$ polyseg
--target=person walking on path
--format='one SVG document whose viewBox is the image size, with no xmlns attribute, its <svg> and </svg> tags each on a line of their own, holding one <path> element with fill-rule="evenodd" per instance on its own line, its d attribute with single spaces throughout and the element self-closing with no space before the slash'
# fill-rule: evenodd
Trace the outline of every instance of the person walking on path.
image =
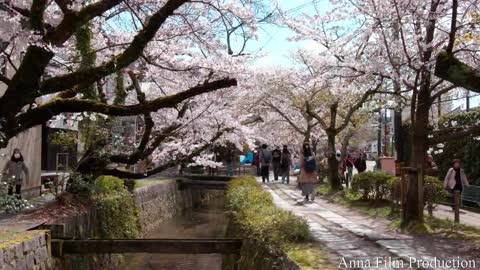
<svg viewBox="0 0 480 270">
<path fill-rule="evenodd" d="M 257 176 L 261 176 L 260 158 L 260 153 L 257 148 L 255 151 L 254 149 L 254 162 L 253 160 L 255 167 L 256 165 L 256 172 Z"/>
<path fill-rule="evenodd" d="M 350 180 L 351 181 L 353 173 L 354 162 L 350 154 L 348 154 L 346 159 L 344 159 L 343 163 L 342 172 L 345 174 L 346 171 L 345 179 L 346 187 L 350 186 L 349 185 Z"/>
<path fill-rule="evenodd" d="M 365 153 L 361 153 L 359 157 L 356 159 L 354 164 L 356 169 L 357 169 L 358 173 L 362 173 L 366 171 L 367 167 L 366 160 L 366 155 Z"/>
<path fill-rule="evenodd" d="M 3 181 L 8 183 L 8 195 L 13 195 L 13 188 L 15 185 L 15 193 L 17 198 L 21 199 L 21 189 L 24 178 L 29 183 L 29 172 L 28 168 L 25 163 L 24 159 L 19 149 L 17 148 L 14 150 L 10 160 L 8 161 L 3 170 Z"/>
<path fill-rule="evenodd" d="M 281 156 L 281 160 L 280 167 L 282 178 L 282 183 L 289 185 L 290 168 L 292 165 L 292 157 L 287 145 L 284 145 L 283 148 Z"/>
<path fill-rule="evenodd" d="M 280 167 L 282 151 L 281 151 L 279 146 L 275 146 L 277 147 L 272 151 L 272 164 L 274 176 L 274 181 L 277 181 L 280 173 Z"/>
<path fill-rule="evenodd" d="M 318 184 L 317 169 L 315 158 L 309 143 L 304 143 L 301 149 L 300 164 L 300 174 L 298 180 L 299 185 L 302 191 L 302 195 L 305 196 L 305 201 L 314 200 L 315 192 L 315 188 Z"/>
<path fill-rule="evenodd" d="M 425 174 L 429 176 L 437 176 L 438 174 L 438 168 L 434 160 L 432 155 L 427 155 L 425 158 L 424 166 Z"/>
<path fill-rule="evenodd" d="M 263 143 L 262 148 L 260 151 L 260 155 L 259 160 L 260 160 L 261 170 L 262 182 L 265 183 L 265 181 L 269 182 L 269 170 L 270 164 L 272 161 L 272 153 L 267 149 L 267 145 Z"/>
<path fill-rule="evenodd" d="M 233 168 L 234 154 L 233 150 L 229 147 L 228 147 L 225 154 L 226 171 L 226 175 L 229 176 L 233 176 Z"/>
<path fill-rule="evenodd" d="M 463 191 L 464 187 L 468 187 L 469 183 L 465 173 L 462 167 L 461 166 L 461 161 L 458 159 L 454 159 L 452 162 L 452 168 L 449 169 L 444 180 L 444 188 L 448 190 L 450 193 L 454 194 L 455 191 L 460 191 L 460 196 Z M 453 204 L 452 208 L 454 208 L 454 202 Z"/>
</svg>

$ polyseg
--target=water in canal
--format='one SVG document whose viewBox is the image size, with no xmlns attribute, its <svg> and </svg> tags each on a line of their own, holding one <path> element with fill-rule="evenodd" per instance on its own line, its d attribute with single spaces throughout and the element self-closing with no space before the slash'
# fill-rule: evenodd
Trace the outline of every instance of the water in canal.
<svg viewBox="0 0 480 270">
<path fill-rule="evenodd" d="M 182 215 L 164 223 L 156 230 L 145 236 L 145 238 L 219 238 L 224 237 L 227 224 L 227 220 L 224 213 L 223 203 L 220 199 L 219 201 L 206 207 L 189 210 Z M 138 254 L 127 257 L 127 261 L 125 265 L 124 270 L 184 270 L 220 270 L 222 262 L 221 255 L 217 254 L 199 255 L 154 254 Z"/>
</svg>

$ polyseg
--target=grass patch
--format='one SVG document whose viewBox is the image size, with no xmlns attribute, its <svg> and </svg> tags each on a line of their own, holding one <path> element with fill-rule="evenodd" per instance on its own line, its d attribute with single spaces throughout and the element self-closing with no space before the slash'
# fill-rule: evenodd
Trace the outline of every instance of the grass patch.
<svg viewBox="0 0 480 270">
<path fill-rule="evenodd" d="M 163 183 L 165 182 L 165 179 L 152 179 L 150 180 L 135 180 L 135 189 L 141 188 L 143 187 L 150 186 Z"/>
<path fill-rule="evenodd" d="M 332 269 L 337 269 L 335 265 L 325 256 L 325 252 L 317 245 L 309 243 L 302 244 L 294 244 L 287 247 L 286 248 L 287 255 L 300 266 L 302 270 Z"/>
<path fill-rule="evenodd" d="M 478 228 L 462 224 L 455 224 L 452 220 L 448 219 L 442 219 L 434 217 L 426 216 L 425 218 L 425 222 L 432 230 L 434 234 L 439 234 L 450 238 L 454 238 L 472 241 L 476 246 L 480 246 L 480 229 Z"/>
</svg>

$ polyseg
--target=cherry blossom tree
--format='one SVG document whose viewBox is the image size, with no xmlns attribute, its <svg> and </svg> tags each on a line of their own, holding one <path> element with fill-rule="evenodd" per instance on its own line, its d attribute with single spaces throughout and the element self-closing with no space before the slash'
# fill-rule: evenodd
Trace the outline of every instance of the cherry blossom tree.
<svg viewBox="0 0 480 270">
<path fill-rule="evenodd" d="M 351 75 L 342 72 L 343 67 L 339 66 L 337 60 L 324 53 L 316 54 L 301 50 L 294 55 L 295 67 L 287 70 L 270 72 L 262 75 L 259 81 L 259 88 L 257 92 L 262 94 L 258 97 L 259 107 L 265 112 L 270 112 L 289 125 L 291 130 L 305 141 L 313 141 L 312 138 L 319 138 L 326 135 L 327 141 L 328 171 L 328 178 L 333 189 L 339 190 L 341 186 L 338 170 L 339 165 L 335 155 L 339 134 L 343 135 L 343 145 L 348 145 L 348 141 L 354 134 L 354 129 L 351 129 L 354 117 L 371 98 L 375 94 L 379 92 L 383 81 L 372 78 L 362 81 L 345 78 Z"/>
<path fill-rule="evenodd" d="M 299 18 L 285 18 L 286 23 L 299 34 L 296 38 L 316 40 L 332 57 L 337 59 L 337 66 L 342 67 L 342 72 L 355 80 L 365 80 L 365 76 L 389 81 L 390 87 L 384 90 L 394 95 L 408 99 L 406 102 L 396 98 L 399 107 L 406 106 L 410 111 L 410 121 L 412 125 L 412 149 L 410 160 L 411 174 L 408 184 L 406 203 L 403 207 L 403 220 L 405 225 L 423 221 L 423 169 L 425 157 L 429 144 L 438 142 L 441 133 L 453 131 L 435 131 L 432 135 L 430 127 L 429 112 L 433 104 L 445 94 L 457 90 L 457 85 L 453 85 L 434 75 L 434 67 L 437 55 L 442 56 L 441 52 L 446 48 L 448 53 L 462 59 L 465 64 L 476 66 L 478 43 L 470 39 L 463 39 L 453 42 L 453 37 L 464 37 L 469 35 L 474 24 L 472 20 L 478 12 L 478 1 L 443 1 L 439 0 L 411 1 L 396 0 L 380 1 L 375 0 L 363 1 L 344 1 L 331 1 L 333 7 L 327 14 L 318 10 L 313 16 L 305 15 Z M 464 132 L 471 135 L 476 128 Z"/>
<path fill-rule="evenodd" d="M 0 20 L 8 26 L 1 29 L 0 37 L 2 42 L 1 53 L 8 60 L 10 73 L 0 76 L 0 82 L 6 89 L 0 100 L 0 143 L 3 148 L 12 137 L 32 127 L 58 117 L 84 122 L 94 122 L 93 130 L 108 132 L 111 118 L 140 115 L 144 122 L 143 135 L 130 153 L 112 154 L 109 150 L 108 141 L 103 138 L 92 140 L 80 162 L 78 170 L 82 172 L 108 173 L 121 176 L 137 178 L 141 175 L 106 168 L 111 163 L 133 164 L 150 155 L 162 159 L 162 164 L 145 175 L 150 175 L 184 161 L 191 161 L 200 154 L 214 141 L 233 141 L 246 140 L 244 131 L 237 118 L 234 103 L 238 98 L 241 87 L 234 91 L 225 89 L 237 85 L 244 72 L 244 63 L 249 57 L 243 54 L 245 49 L 231 54 L 233 44 L 225 40 L 226 36 L 233 35 L 244 38 L 243 48 L 248 40 L 255 37 L 257 17 L 253 11 L 259 7 L 258 1 L 191 1 L 171 0 L 159 1 L 137 0 L 120 1 L 114 0 L 80 1 L 75 0 L 33 1 L 1 1 Z M 264 12 L 262 19 L 269 16 Z"/>
</svg>

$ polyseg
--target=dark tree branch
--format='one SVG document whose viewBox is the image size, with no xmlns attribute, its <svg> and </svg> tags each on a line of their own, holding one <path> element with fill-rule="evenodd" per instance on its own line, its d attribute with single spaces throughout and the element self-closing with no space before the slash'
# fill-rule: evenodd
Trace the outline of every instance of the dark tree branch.
<svg viewBox="0 0 480 270">
<path fill-rule="evenodd" d="M 20 126 L 16 131 L 15 135 L 20 132 L 36 125 L 43 123 L 56 115 L 67 112 L 94 112 L 112 116 L 127 116 L 143 114 L 156 111 L 162 108 L 173 108 L 179 103 L 194 96 L 237 85 L 236 79 L 225 78 L 223 79 L 198 85 L 182 92 L 168 96 L 161 97 L 139 104 L 126 106 L 116 105 L 110 105 L 93 100 L 65 99 L 54 99 L 38 107 L 16 117 L 16 121 Z"/>
<path fill-rule="evenodd" d="M 7 85 L 9 85 L 11 80 L 7 78 L 7 77 L 0 73 L 0 81 L 6 84 Z"/>
<path fill-rule="evenodd" d="M 83 70 L 46 80 L 40 87 L 40 93 L 42 95 L 56 92 L 71 88 L 80 83 L 92 83 L 116 71 L 126 67 L 139 58 L 142 54 L 149 41 L 153 39 L 158 30 L 166 20 L 178 8 L 183 4 L 189 1 L 183 0 L 169 0 L 160 10 L 153 14 L 147 24 L 134 38 L 128 47 L 119 55 L 112 60 L 100 66 Z"/>
<path fill-rule="evenodd" d="M 451 25 L 451 29 L 449 35 L 449 41 L 446 50 L 446 52 L 450 55 L 452 54 L 455 42 L 456 29 L 458 4 L 458 0 L 452 0 L 452 12 Z"/>
<path fill-rule="evenodd" d="M 154 169 L 150 170 L 143 174 L 139 173 L 134 173 L 129 171 L 125 171 L 116 169 L 106 169 L 103 174 L 116 176 L 121 178 L 134 179 L 139 179 L 151 176 L 159 173 L 167 169 L 175 166 L 182 163 L 190 162 L 194 157 L 198 156 L 207 149 L 213 143 L 223 136 L 224 133 L 231 131 L 231 129 L 220 129 L 213 138 L 187 155 L 178 155 L 176 159 L 172 159 L 163 164 L 158 166 Z"/>
<path fill-rule="evenodd" d="M 372 89 L 370 89 L 364 93 L 358 102 L 351 107 L 350 108 L 347 113 L 342 124 L 337 128 L 336 127 L 336 132 L 337 134 L 347 127 L 353 114 L 359 109 L 362 107 L 362 106 L 367 100 L 369 98 L 374 94 L 381 88 L 383 81 L 383 80 L 379 83 L 378 83 L 376 87 Z"/>
<path fill-rule="evenodd" d="M 53 30 L 48 32 L 45 38 L 46 41 L 53 44 L 58 46 L 62 44 L 68 40 L 78 29 L 89 21 L 96 17 L 101 15 L 105 12 L 114 7 L 120 4 L 124 0 L 104 0 L 87 6 L 83 8 L 77 12 L 69 12 L 68 16 L 64 16 L 61 22 Z"/>
<path fill-rule="evenodd" d="M 33 0 L 30 11 L 30 22 L 32 29 L 39 32 L 43 34 L 44 32 L 44 20 L 43 16 L 48 2 L 47 0 Z"/>
<path fill-rule="evenodd" d="M 476 92 L 480 92 L 480 76 L 476 70 L 446 52 L 442 52 L 438 54 L 436 61 L 435 75 L 452 83 L 456 86 L 461 87 Z"/>
</svg>

